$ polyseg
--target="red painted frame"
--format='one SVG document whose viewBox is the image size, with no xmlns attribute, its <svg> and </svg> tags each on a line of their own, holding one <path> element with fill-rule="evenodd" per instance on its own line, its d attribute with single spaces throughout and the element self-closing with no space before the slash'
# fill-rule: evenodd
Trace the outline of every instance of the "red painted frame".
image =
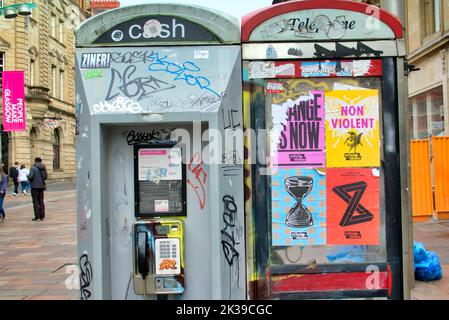
<svg viewBox="0 0 449 320">
<path fill-rule="evenodd" d="M 249 42 L 250 36 L 254 29 L 265 21 L 273 17 L 290 12 L 314 9 L 336 9 L 345 10 L 362 13 L 366 13 L 370 5 L 353 1 L 339 0 L 305 0 L 303 1 L 299 1 L 285 2 L 261 9 L 248 14 L 242 17 L 242 27 L 241 38 L 242 42 Z M 403 38 L 403 29 L 402 24 L 399 18 L 391 13 L 380 8 L 380 20 L 388 25 L 393 31 L 397 39 Z"/>
<path fill-rule="evenodd" d="M 339 273 L 317 274 L 288 275 L 272 277 L 271 290 L 274 293 L 301 292 L 313 292 L 351 290 L 359 291 L 373 290 L 366 287 L 366 283 L 368 279 L 373 274 L 361 272 L 355 272 L 353 273 Z M 379 282 L 379 287 L 375 290 L 388 290 L 392 287 L 389 281 L 389 272 L 378 272 Z"/>
</svg>

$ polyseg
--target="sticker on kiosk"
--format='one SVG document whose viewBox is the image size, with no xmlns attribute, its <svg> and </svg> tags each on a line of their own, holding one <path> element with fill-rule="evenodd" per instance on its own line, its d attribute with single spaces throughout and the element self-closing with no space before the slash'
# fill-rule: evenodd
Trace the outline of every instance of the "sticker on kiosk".
<svg viewBox="0 0 449 320">
<path fill-rule="evenodd" d="M 380 245 L 380 181 L 378 169 L 366 168 L 332 168 L 334 169 L 327 169 L 327 238 L 328 245 Z"/>
<path fill-rule="evenodd" d="M 329 91 L 325 93 L 326 143 L 326 151 L 327 167 L 333 167 L 337 168 L 342 167 L 380 167 L 380 132 L 379 109 L 379 90 L 348 90 L 346 91 Z"/>
<path fill-rule="evenodd" d="M 180 247 L 180 240 L 177 238 L 164 238 L 155 240 L 156 250 L 156 275 L 177 275 L 181 273 Z"/>
<path fill-rule="evenodd" d="M 292 168 L 281 168 L 272 177 L 272 232 L 273 236 L 272 241 L 273 246 L 317 246 L 326 244 L 326 183 L 325 170 L 321 169 L 314 169 Z"/>
</svg>

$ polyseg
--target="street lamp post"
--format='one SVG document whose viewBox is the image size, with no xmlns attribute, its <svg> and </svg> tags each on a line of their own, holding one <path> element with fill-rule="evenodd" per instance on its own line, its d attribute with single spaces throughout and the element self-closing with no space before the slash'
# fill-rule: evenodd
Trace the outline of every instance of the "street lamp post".
<svg viewBox="0 0 449 320">
<path fill-rule="evenodd" d="M 0 7 L 0 16 L 3 15 L 6 19 L 10 19 L 15 18 L 19 15 L 23 16 L 27 16 L 31 15 L 31 10 L 35 8 L 37 8 L 37 4 L 31 3 L 21 3 L 17 4 L 14 4 L 3 7 Z"/>
<path fill-rule="evenodd" d="M 31 10 L 37 8 L 37 4 L 33 3 L 17 3 L 19 4 L 14 4 L 2 7 L 0 7 L 0 17 L 4 16 L 5 19 L 11 19 L 15 18 L 19 15 L 22 16 L 27 17 L 31 15 Z M 3 157 L 2 159 L 3 154 L 2 141 L 2 131 L 0 134 L 0 162 L 3 162 Z M 4 168 L 0 168 L 1 171 Z"/>
</svg>

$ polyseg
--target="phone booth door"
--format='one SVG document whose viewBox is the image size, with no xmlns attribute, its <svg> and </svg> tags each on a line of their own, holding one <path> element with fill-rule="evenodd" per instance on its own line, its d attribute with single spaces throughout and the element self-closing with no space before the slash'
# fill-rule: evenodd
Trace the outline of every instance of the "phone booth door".
<svg viewBox="0 0 449 320">
<path fill-rule="evenodd" d="M 391 143 L 388 136 L 393 128 L 384 124 L 391 121 L 391 112 L 388 108 L 388 97 L 394 95 L 395 84 L 382 77 L 384 72 L 396 73 L 391 60 L 372 59 L 368 60 L 300 61 L 284 61 L 277 64 L 279 68 L 294 67 L 302 73 L 295 78 L 260 79 L 252 85 L 260 90 L 253 90 L 255 101 L 264 101 L 265 112 L 253 112 L 254 121 L 263 125 L 269 137 L 266 142 L 270 154 L 266 167 L 256 170 L 260 183 L 265 185 L 256 188 L 258 195 L 255 199 L 268 199 L 265 203 L 256 203 L 257 212 L 267 211 L 266 217 L 258 216 L 256 230 L 263 234 L 260 227 L 265 226 L 268 237 L 259 236 L 258 240 L 268 245 L 267 266 L 270 275 L 269 296 L 273 298 L 336 298 L 387 297 L 391 294 L 391 271 L 388 263 L 395 257 L 388 257 L 387 240 L 396 246 L 398 237 L 389 239 L 387 232 L 388 223 L 386 193 L 391 192 L 391 185 L 385 185 L 395 179 L 391 176 L 386 180 L 385 156 L 386 143 Z M 364 74 L 353 78 L 354 64 L 371 64 Z M 259 62 L 250 63 L 249 70 L 257 70 Z M 261 204 L 266 210 L 258 210 Z"/>
<path fill-rule="evenodd" d="M 398 18 L 377 7 L 351 1 L 306 1 L 284 2 L 246 15 L 242 22 L 242 50 L 244 73 L 244 101 L 245 125 L 250 132 L 246 136 L 246 186 L 248 191 L 246 201 L 249 267 L 248 296 L 254 299 L 346 299 L 376 298 L 404 299 L 403 256 L 403 207 L 401 152 L 400 106 L 403 93 L 404 62 L 402 58 L 405 54 L 402 27 Z"/>
</svg>

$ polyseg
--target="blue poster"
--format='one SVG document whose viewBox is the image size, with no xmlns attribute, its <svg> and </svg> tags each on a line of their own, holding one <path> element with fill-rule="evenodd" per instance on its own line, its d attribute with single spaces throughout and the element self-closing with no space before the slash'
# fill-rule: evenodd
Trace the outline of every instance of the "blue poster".
<svg viewBox="0 0 449 320">
<path fill-rule="evenodd" d="M 317 246 L 326 244 L 326 182 L 324 169 L 284 168 L 279 168 L 277 172 L 272 175 L 272 238 L 273 246 Z"/>
</svg>

